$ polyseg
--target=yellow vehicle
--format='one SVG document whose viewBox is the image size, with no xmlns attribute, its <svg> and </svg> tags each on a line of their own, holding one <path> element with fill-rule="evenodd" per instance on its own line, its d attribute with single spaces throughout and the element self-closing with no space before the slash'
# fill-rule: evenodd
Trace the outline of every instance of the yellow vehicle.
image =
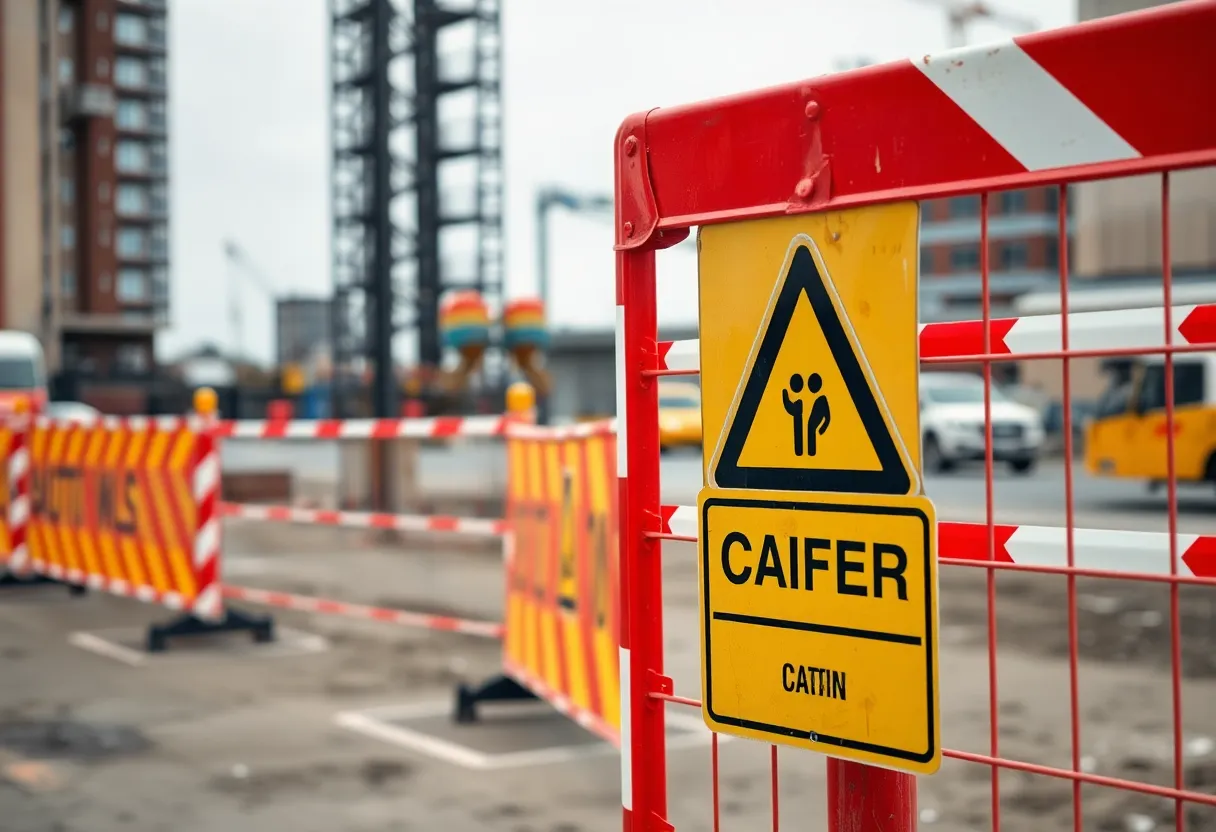
<svg viewBox="0 0 1216 832">
<path fill-rule="evenodd" d="M 659 413 L 660 447 L 663 452 L 675 447 L 699 446 L 702 434 L 700 388 L 695 384 L 687 382 L 661 381 L 659 387 Z"/>
<path fill-rule="evenodd" d="M 1167 430 L 1165 406 L 1165 369 L 1163 356 L 1141 358 L 1133 365 L 1130 380 L 1113 384 L 1101 398 L 1094 419 L 1087 425 L 1085 441 L 1085 464 L 1089 473 L 1099 476 L 1145 479 L 1154 484 L 1168 479 Z M 1177 354 L 1173 359 L 1175 472 L 1178 482 L 1216 483 L 1216 353 Z"/>
</svg>

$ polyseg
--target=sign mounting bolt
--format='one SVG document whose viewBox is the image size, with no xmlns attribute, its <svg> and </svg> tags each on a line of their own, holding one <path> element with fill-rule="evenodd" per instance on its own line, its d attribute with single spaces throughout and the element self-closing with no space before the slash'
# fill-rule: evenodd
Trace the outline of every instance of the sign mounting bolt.
<svg viewBox="0 0 1216 832">
<path fill-rule="evenodd" d="M 637 147 L 638 143 L 636 137 L 631 135 L 626 138 L 624 145 L 626 155 L 631 157 L 635 155 L 637 151 Z"/>
<path fill-rule="evenodd" d="M 808 198 L 812 193 L 814 185 L 814 178 L 809 177 L 801 180 L 797 183 L 795 191 L 796 195 L 802 199 Z"/>
<path fill-rule="evenodd" d="M 623 230 L 626 237 L 632 237 L 634 232 L 634 228 L 633 223 L 626 221 L 623 226 Z"/>
<path fill-rule="evenodd" d="M 813 120 L 817 119 L 820 113 L 820 106 L 818 102 L 814 101 L 808 101 L 805 106 L 805 114 L 807 118 Z"/>
</svg>

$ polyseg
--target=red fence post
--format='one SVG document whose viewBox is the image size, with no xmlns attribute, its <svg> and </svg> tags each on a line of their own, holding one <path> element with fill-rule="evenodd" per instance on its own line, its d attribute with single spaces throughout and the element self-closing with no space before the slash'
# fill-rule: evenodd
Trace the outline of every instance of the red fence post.
<svg viewBox="0 0 1216 832">
<path fill-rule="evenodd" d="M 616 360 L 620 545 L 620 614 L 621 748 L 623 827 L 626 832 L 653 832 L 666 824 L 667 804 L 664 703 L 648 695 L 663 678 L 663 632 L 660 546 L 647 532 L 660 532 L 659 447 L 657 382 L 642 373 L 657 366 L 657 312 L 655 286 L 655 254 L 650 249 L 617 252 Z"/>
<path fill-rule="evenodd" d="M 849 761 L 829 758 L 827 762 L 828 826 L 830 832 L 914 832 L 917 826 L 916 778 L 912 775 Z"/>
</svg>

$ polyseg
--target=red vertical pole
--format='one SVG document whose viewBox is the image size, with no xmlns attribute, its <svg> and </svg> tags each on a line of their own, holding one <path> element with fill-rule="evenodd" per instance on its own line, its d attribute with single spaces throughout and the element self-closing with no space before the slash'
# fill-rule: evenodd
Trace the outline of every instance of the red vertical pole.
<svg viewBox="0 0 1216 832">
<path fill-rule="evenodd" d="M 829 758 L 827 762 L 828 814 L 830 832 L 913 832 L 917 827 L 916 779 L 911 775 L 849 761 Z"/>
<path fill-rule="evenodd" d="M 657 316 L 655 286 L 655 258 L 652 250 L 617 252 L 617 387 L 618 471 L 620 495 L 621 717 L 623 829 L 627 832 L 652 832 L 666 825 L 667 803 L 664 705 L 648 695 L 663 674 L 663 624 L 659 542 L 646 534 L 660 531 L 659 446 L 657 385 L 654 379 L 643 376 L 643 371 L 657 367 Z"/>
</svg>

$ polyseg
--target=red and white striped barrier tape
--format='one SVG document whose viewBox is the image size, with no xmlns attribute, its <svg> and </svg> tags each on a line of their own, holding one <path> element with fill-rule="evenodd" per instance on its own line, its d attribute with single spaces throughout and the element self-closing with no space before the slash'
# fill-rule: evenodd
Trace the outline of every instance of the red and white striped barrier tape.
<svg viewBox="0 0 1216 832">
<path fill-rule="evenodd" d="M 501 639 L 504 629 L 502 623 L 471 620 L 348 603 L 275 591 L 229 585 L 223 585 L 224 599 L 263 605 L 282 609 L 371 620 L 410 627 L 440 631 L 455 632 L 486 638 Z"/>
<path fill-rule="evenodd" d="M 1109 350 L 1127 351 L 1160 349 L 1165 346 L 1164 308 L 1155 308 L 1071 313 L 1067 316 L 1070 352 Z M 1062 351 L 1062 315 L 1054 314 L 990 320 L 990 354 L 999 355 L 1031 355 Z M 920 359 L 976 356 L 985 353 L 983 320 L 921 324 L 919 328 Z M 1216 304 L 1171 306 L 1172 345 L 1216 345 Z M 694 339 L 659 343 L 660 370 L 700 370 L 699 341 Z"/>
<path fill-rule="evenodd" d="M 507 431 L 508 436 L 516 438 L 529 439 L 554 440 L 559 441 L 605 435 L 615 434 L 617 429 L 617 419 L 607 418 L 573 424 L 557 426 L 542 426 L 525 423 L 513 423 Z"/>
<path fill-rule="evenodd" d="M 324 525 L 342 527 L 418 532 L 450 533 L 462 535 L 496 537 L 502 536 L 509 526 L 505 520 L 490 518 L 469 518 L 439 515 L 432 516 L 300 508 L 288 506 L 242 504 L 225 502 L 220 504 L 219 511 L 221 516 L 263 521 Z"/>
<path fill-rule="evenodd" d="M 1077 528 L 1073 530 L 1073 567 L 1077 569 L 1153 575 L 1170 575 L 1170 541 L 1167 533 Z M 999 562 L 1055 568 L 1068 566 L 1067 529 L 1060 527 L 996 524 L 994 528 L 994 558 Z M 988 528 L 985 523 L 938 522 L 938 558 L 978 561 L 988 561 Z M 1177 534 L 1178 574 L 1216 579 L 1216 535 Z M 697 535 L 697 508 L 692 506 L 663 506 L 662 511 L 664 533 L 695 539 Z"/>
<path fill-rule="evenodd" d="M 509 424 L 519 421 L 519 417 L 503 414 L 486 416 L 340 420 L 330 419 L 306 420 L 227 420 L 216 423 L 215 431 L 217 436 L 233 439 L 279 439 L 290 440 L 307 439 L 328 440 L 351 439 L 449 439 L 471 437 L 494 437 L 504 435 Z"/>
</svg>

